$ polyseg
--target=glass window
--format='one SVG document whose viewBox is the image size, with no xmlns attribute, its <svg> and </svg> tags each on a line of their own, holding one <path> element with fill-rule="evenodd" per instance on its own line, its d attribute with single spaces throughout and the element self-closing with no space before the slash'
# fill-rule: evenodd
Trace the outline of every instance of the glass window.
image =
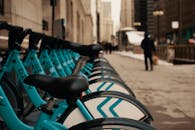
<svg viewBox="0 0 195 130">
<path fill-rule="evenodd" d="M 42 29 L 47 31 L 48 29 L 48 22 L 46 20 L 42 20 Z"/>
<path fill-rule="evenodd" d="M 3 15 L 4 13 L 4 0 L 0 0 L 0 15 Z"/>
</svg>

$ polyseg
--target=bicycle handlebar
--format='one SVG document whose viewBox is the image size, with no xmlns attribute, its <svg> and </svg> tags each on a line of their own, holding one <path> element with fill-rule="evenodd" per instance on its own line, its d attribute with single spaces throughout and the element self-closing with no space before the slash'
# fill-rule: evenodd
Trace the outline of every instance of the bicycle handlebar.
<svg viewBox="0 0 195 130">
<path fill-rule="evenodd" d="M 57 49 L 61 48 L 66 49 L 70 49 L 80 54 L 81 55 L 90 57 L 90 59 L 92 59 L 98 56 L 99 52 L 100 51 L 102 50 L 102 46 L 98 44 L 84 45 L 82 45 L 78 43 L 67 41 L 66 41 L 59 39 L 49 36 L 44 36 L 44 38 L 42 40 L 41 46 L 41 50 L 44 49 L 52 49 L 50 48 L 54 49 L 57 48 Z"/>
<path fill-rule="evenodd" d="M 81 44 L 68 41 L 63 41 L 63 43 L 62 43 L 65 49 L 66 48 L 70 49 L 80 54 L 81 55 L 90 57 L 92 59 L 98 56 L 99 52 L 103 49 L 101 45 L 97 44 L 83 45 L 81 45 Z"/>
<path fill-rule="evenodd" d="M 15 49 L 19 50 L 21 49 L 19 45 L 17 44 L 19 43 L 21 43 L 19 42 L 23 40 L 19 39 L 21 34 L 23 33 L 23 28 L 19 26 L 16 26 L 10 25 L 6 22 L 4 21 L 0 21 L 0 30 L 3 29 L 5 29 L 9 31 L 8 38 L 8 48 L 12 50 Z"/>
<path fill-rule="evenodd" d="M 50 42 L 51 37 L 46 35 L 45 35 L 42 40 L 40 48 L 40 50 L 46 49 L 50 49 L 49 44 L 51 41 Z"/>
<path fill-rule="evenodd" d="M 8 23 L 4 21 L 0 21 L 0 30 L 3 29 L 9 30 L 10 29 L 10 25 L 8 25 Z"/>
<path fill-rule="evenodd" d="M 21 48 L 18 44 L 17 42 L 19 41 L 17 41 L 20 36 L 23 32 L 23 28 L 18 26 L 12 26 L 10 25 L 9 33 L 8 46 L 10 50 L 11 50 L 15 49 L 20 50 Z"/>
<path fill-rule="evenodd" d="M 44 34 L 42 33 L 35 32 L 31 32 L 29 38 L 29 49 L 37 49 L 37 45 L 39 42 L 44 36 Z"/>
<path fill-rule="evenodd" d="M 25 29 L 17 39 L 16 41 L 20 46 L 26 36 L 32 32 L 32 30 L 30 29 Z"/>
</svg>

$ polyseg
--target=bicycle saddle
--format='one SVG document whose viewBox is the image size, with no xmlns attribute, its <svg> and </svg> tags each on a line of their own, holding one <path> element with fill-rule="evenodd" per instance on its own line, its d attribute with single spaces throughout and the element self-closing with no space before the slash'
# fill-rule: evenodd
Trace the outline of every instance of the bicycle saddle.
<svg viewBox="0 0 195 130">
<path fill-rule="evenodd" d="M 78 47 L 78 52 L 80 55 L 87 56 L 91 58 L 96 58 L 94 57 L 98 56 L 99 52 L 102 50 L 102 46 L 98 44 L 92 44 L 90 45 L 82 45 L 79 49 Z"/>
<path fill-rule="evenodd" d="M 73 50 L 74 51 L 80 54 L 80 55 L 87 56 L 91 58 L 93 58 L 97 57 L 100 51 L 103 50 L 102 46 L 98 44 L 83 45 L 76 43 L 75 43 L 68 41 L 63 41 L 64 44 L 63 45 L 64 48 Z"/>
<path fill-rule="evenodd" d="M 84 91 L 88 89 L 88 82 L 83 76 L 79 75 L 72 75 L 62 78 L 57 78 L 45 75 L 35 74 L 31 75 L 29 75 L 29 76 L 25 78 L 24 83 L 34 86 L 48 92 L 52 96 L 56 98 L 64 99 L 68 99 L 68 98 L 80 96 L 80 94 Z"/>
</svg>

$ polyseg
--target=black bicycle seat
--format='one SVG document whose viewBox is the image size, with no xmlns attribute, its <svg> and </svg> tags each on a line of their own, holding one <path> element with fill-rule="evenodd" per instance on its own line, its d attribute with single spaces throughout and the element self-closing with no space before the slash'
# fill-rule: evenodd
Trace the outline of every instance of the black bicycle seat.
<svg viewBox="0 0 195 130">
<path fill-rule="evenodd" d="M 56 98 L 65 99 L 71 98 L 74 97 L 80 96 L 80 94 L 84 91 L 88 89 L 88 85 L 89 85 L 87 80 L 81 75 L 72 75 L 62 78 L 57 78 L 45 75 L 35 74 L 31 75 L 29 75 L 29 76 L 25 78 L 24 83 L 34 86 L 37 88 L 39 88 L 47 92 L 52 96 Z"/>
<path fill-rule="evenodd" d="M 83 45 L 80 49 L 80 54 L 86 56 L 92 57 L 93 58 L 97 56 L 98 56 L 99 52 L 103 49 L 101 45 L 97 44 L 92 44 L 90 45 Z"/>
<path fill-rule="evenodd" d="M 97 57 L 100 51 L 103 50 L 102 46 L 98 44 L 83 45 L 76 43 L 75 43 L 68 41 L 62 41 L 64 42 L 63 46 L 64 44 L 64 48 L 73 50 L 74 51 L 80 54 L 80 55 L 87 56 L 91 58 Z"/>
</svg>

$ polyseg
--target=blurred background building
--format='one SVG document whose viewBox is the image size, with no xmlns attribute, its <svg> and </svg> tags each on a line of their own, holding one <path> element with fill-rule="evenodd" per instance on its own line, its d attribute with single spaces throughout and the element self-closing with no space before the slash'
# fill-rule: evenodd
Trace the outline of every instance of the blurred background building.
<svg viewBox="0 0 195 130">
<path fill-rule="evenodd" d="M 42 31 L 42 16 L 43 18 L 42 11 L 42 1 L 40 0 L 30 0 L 26 1 L 22 0 L 0 0 L 0 20 L 8 21 L 10 23 L 15 25 L 19 25 L 24 27 L 27 28 L 32 28 L 36 31 Z"/>
<path fill-rule="evenodd" d="M 77 1 L 79 0 L 66 0 L 66 16 L 67 14 L 66 21 L 66 29 L 67 39 L 73 41 L 83 43 L 91 44 L 93 41 L 93 22 L 91 12 L 91 0 Z"/>
<path fill-rule="evenodd" d="M 100 8 L 100 41 L 103 42 L 103 41 L 107 42 L 111 42 L 111 37 L 113 33 L 113 23 L 111 15 L 111 2 L 105 2 L 101 1 Z"/>
<path fill-rule="evenodd" d="M 121 28 L 128 27 L 132 27 L 134 22 L 134 0 L 121 0 L 121 7 L 120 22 L 120 26 Z"/>
<path fill-rule="evenodd" d="M 91 4 L 91 0 L 86 0 L 82 1 L 78 0 L 0 0 L 0 20 L 9 22 L 10 24 L 17 25 L 21 26 L 25 28 L 30 28 L 34 31 L 43 32 L 48 35 L 52 35 L 58 38 L 70 40 L 76 42 L 80 42 L 86 44 L 91 44 L 93 41 L 93 28 L 94 24 L 92 19 Z M 6 31 L 0 31 L 1 37 L 0 39 L 6 40 L 7 36 Z M 5 37 L 2 38 L 3 34 Z"/>
<path fill-rule="evenodd" d="M 189 45 L 195 41 L 195 4 L 194 0 L 0 0 L 0 20 L 9 22 L 10 24 L 17 25 L 27 28 L 32 28 L 33 31 L 42 32 L 48 35 L 51 35 L 58 38 L 65 39 L 75 42 L 79 42 L 83 44 L 90 44 L 96 42 L 100 42 L 104 41 L 109 42 L 115 41 L 114 44 L 117 45 L 116 39 L 118 39 L 118 45 L 123 45 L 122 50 L 126 49 L 129 44 L 128 38 L 126 34 L 127 31 L 145 31 L 150 33 L 156 44 L 160 53 L 159 55 L 166 55 L 168 51 L 160 45 Z M 6 31 L 0 30 L 0 47 L 6 43 L 7 37 Z M 120 14 L 119 17 L 112 13 L 117 10 Z M 137 37 L 143 33 L 138 32 L 133 38 Z M 118 18 L 118 22 L 116 26 L 116 18 Z M 118 31 L 117 36 L 115 36 L 116 31 Z M 178 52 L 173 49 L 175 54 Z M 195 52 L 193 50 L 188 53 Z M 115 6 L 121 7 L 119 9 Z"/>
<path fill-rule="evenodd" d="M 135 17 L 134 21 L 134 25 L 138 31 L 145 31 L 147 27 L 147 1 L 145 0 L 135 0 L 134 5 L 135 10 L 134 13 L 135 11 L 134 17 Z"/>
<path fill-rule="evenodd" d="M 121 4 L 120 19 L 120 28 L 117 33 L 118 41 L 118 46 L 120 50 L 125 50 L 129 47 L 129 43 L 128 38 L 126 34 L 126 32 L 134 30 L 133 26 L 134 20 L 134 0 L 121 0 Z"/>
<path fill-rule="evenodd" d="M 0 0 L 0 20 L 2 21 L 6 21 L 11 24 L 21 26 L 25 28 L 31 28 L 35 31 L 40 32 L 42 32 L 42 21 L 43 17 L 42 10 L 42 1 L 40 0 L 30 0 L 26 1 L 22 0 Z M 8 36 L 7 31 L 3 30 L 1 30 L 0 33 L 0 42 L 1 42 L 0 46 L 1 50 L 3 48 L 7 48 L 7 41 L 8 39 L 7 34 Z"/>
<path fill-rule="evenodd" d="M 146 31 L 153 36 L 152 37 L 152 38 L 156 37 L 154 35 L 156 32 L 155 33 L 156 29 L 156 25 L 155 27 L 156 23 L 156 21 L 153 15 L 154 7 L 154 0 L 147 0 L 147 21 L 146 25 L 147 25 Z"/>
<path fill-rule="evenodd" d="M 166 0 L 159 0 L 155 2 L 155 8 L 160 8 L 164 13 L 165 14 L 160 17 L 160 28 L 161 26 L 160 35 L 161 39 L 160 39 L 162 43 L 166 43 L 166 40 L 169 39 L 172 43 L 177 44 L 187 43 L 188 39 L 192 38 L 195 33 L 195 2 L 192 0 L 170 0 L 172 1 Z M 173 28 L 174 24 L 178 24 L 178 27 L 174 27 Z"/>
</svg>

